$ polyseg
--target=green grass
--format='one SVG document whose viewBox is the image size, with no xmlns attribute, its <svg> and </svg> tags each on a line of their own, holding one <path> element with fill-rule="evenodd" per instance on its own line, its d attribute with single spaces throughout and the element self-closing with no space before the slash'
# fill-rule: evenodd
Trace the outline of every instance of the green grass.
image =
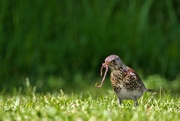
<svg viewBox="0 0 180 121">
<path fill-rule="evenodd" d="M 62 90 L 58 93 L 54 93 L 40 94 L 33 92 L 25 95 L 19 94 L 12 96 L 5 96 L 1 95 L 0 100 L 0 120 L 5 121 L 9 120 L 9 121 L 13 120 L 22 121 L 26 120 L 37 121 L 49 121 L 53 120 L 62 121 L 70 121 L 68 120 L 77 121 L 104 121 L 108 120 L 109 121 L 122 120 L 126 121 L 127 120 L 136 121 L 140 120 L 144 121 L 144 120 L 148 121 L 152 120 L 159 121 L 175 121 L 179 120 L 180 112 L 180 98 L 171 95 L 171 93 L 166 93 L 162 91 L 155 95 L 147 93 L 139 99 L 139 107 L 133 107 L 133 102 L 129 100 L 125 100 L 121 106 L 118 105 L 116 97 L 112 90 L 103 90 L 103 93 L 100 93 L 96 91 L 78 93 L 66 94 Z M 102 91 L 100 88 L 99 90 L 100 92 Z"/>
</svg>

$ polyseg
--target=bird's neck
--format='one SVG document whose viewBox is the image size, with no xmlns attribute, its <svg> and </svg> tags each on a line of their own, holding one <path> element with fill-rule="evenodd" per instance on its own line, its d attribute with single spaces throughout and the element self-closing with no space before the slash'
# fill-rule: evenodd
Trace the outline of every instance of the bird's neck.
<svg viewBox="0 0 180 121">
<path fill-rule="evenodd" d="M 124 70 L 127 70 L 127 66 L 125 64 L 120 64 L 122 65 L 118 66 Z"/>
</svg>

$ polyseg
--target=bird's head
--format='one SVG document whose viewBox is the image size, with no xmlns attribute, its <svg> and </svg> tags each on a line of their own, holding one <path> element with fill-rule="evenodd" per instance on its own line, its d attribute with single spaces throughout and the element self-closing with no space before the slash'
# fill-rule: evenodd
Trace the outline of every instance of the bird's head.
<svg viewBox="0 0 180 121">
<path fill-rule="evenodd" d="M 119 57 L 120 56 L 115 55 L 111 55 L 107 57 L 106 58 L 104 64 L 103 62 L 100 70 L 100 74 L 102 77 L 103 72 L 103 68 L 106 68 L 106 70 L 104 74 L 104 76 L 102 80 L 100 85 L 98 86 L 96 82 L 95 86 L 98 87 L 102 87 L 104 81 L 106 77 L 107 71 L 108 73 L 108 68 L 109 68 L 112 70 L 110 71 L 117 70 L 122 67 L 124 69 L 126 69 L 126 66 Z"/>
<path fill-rule="evenodd" d="M 108 66 L 111 70 L 118 69 L 120 67 L 124 67 L 124 63 L 122 61 L 119 56 L 115 55 L 109 55 L 107 58 L 106 56 L 105 63 L 103 63 L 104 67 L 105 65 L 109 65 Z"/>
</svg>

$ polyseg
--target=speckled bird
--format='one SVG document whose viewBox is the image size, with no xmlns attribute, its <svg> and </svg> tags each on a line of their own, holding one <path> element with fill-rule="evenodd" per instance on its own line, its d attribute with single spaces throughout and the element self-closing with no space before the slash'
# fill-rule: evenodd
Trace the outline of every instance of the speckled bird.
<svg viewBox="0 0 180 121">
<path fill-rule="evenodd" d="M 107 70 L 108 72 L 108 67 L 109 67 L 111 71 L 110 76 L 111 83 L 114 90 L 118 98 L 119 104 L 121 104 L 123 99 L 132 100 L 134 101 L 134 106 L 138 106 L 138 101 L 136 100 L 142 96 L 144 92 L 156 92 L 150 89 L 147 89 L 141 80 L 141 79 L 137 73 L 132 69 L 124 64 L 122 60 L 121 60 L 119 56 L 115 55 L 111 55 L 106 58 L 104 63 L 102 64 L 101 71 L 101 76 L 102 74 L 102 69 L 105 68 L 106 68 L 106 73 L 105 71 L 104 77 L 102 81 L 100 86 L 97 86 L 97 82 L 95 87 L 101 87 L 106 76 Z"/>
</svg>

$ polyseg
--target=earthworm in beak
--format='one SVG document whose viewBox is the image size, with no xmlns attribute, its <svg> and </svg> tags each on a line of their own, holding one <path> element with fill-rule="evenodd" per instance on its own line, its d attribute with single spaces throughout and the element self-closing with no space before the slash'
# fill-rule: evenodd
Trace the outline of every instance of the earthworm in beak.
<svg viewBox="0 0 180 121">
<path fill-rule="evenodd" d="M 95 86 L 99 88 L 102 87 L 104 81 L 106 77 L 106 75 L 108 71 L 108 67 L 107 63 L 103 63 L 100 70 L 100 76 L 102 76 L 103 72 L 103 68 L 106 68 L 103 78 L 100 85 L 98 87 L 97 83 L 97 81 L 95 85 Z"/>
</svg>

